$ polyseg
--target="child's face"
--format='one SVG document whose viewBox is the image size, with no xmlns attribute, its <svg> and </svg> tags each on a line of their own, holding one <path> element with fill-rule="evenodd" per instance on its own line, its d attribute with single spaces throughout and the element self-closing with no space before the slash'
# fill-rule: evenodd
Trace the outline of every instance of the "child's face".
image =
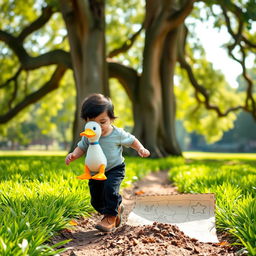
<svg viewBox="0 0 256 256">
<path fill-rule="evenodd" d="M 112 121 L 109 117 L 107 113 L 108 112 L 104 112 L 102 113 L 96 117 L 94 118 L 89 119 L 88 121 L 94 121 L 98 123 L 101 127 L 102 131 L 102 136 L 104 136 L 108 134 L 112 129 L 111 123 L 112 125 Z"/>
</svg>

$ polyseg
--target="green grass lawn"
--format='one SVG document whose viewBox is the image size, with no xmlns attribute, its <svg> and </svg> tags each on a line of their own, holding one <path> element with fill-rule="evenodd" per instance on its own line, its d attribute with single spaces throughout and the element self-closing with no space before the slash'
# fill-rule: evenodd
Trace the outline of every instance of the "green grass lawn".
<svg viewBox="0 0 256 256">
<path fill-rule="evenodd" d="M 84 161 L 82 158 L 72 163 L 67 167 L 64 162 L 65 153 L 61 152 L 49 152 L 42 154 L 35 152 L 28 154 L 28 152 L 13 153 L 9 154 L 0 152 L 0 256 L 16 256 L 57 255 L 58 250 L 54 248 L 60 245 L 50 246 L 46 243 L 55 234 L 62 229 L 71 227 L 69 224 L 70 220 L 77 217 L 88 216 L 93 210 L 89 202 L 90 201 L 87 181 L 80 181 L 75 177 L 83 172 Z M 166 169 L 176 165 L 184 159 L 173 159 L 173 158 L 157 160 L 151 159 L 127 158 L 126 178 L 121 186 L 126 187 L 152 170 Z"/>
<path fill-rule="evenodd" d="M 208 152 L 184 152 L 183 154 L 185 158 L 194 159 L 200 159 L 207 160 L 205 159 L 212 160 L 219 160 L 223 159 L 226 160 L 231 159 L 240 160 L 244 159 L 245 160 L 255 160 L 256 162 L 256 153 L 226 153 Z"/>
<path fill-rule="evenodd" d="M 256 154 L 232 154 L 212 153 L 188 152 L 184 154 L 187 160 L 184 164 L 170 169 L 169 174 L 171 180 L 175 182 L 180 192 L 189 193 L 215 193 L 216 199 L 216 210 L 217 228 L 228 233 L 232 236 L 234 243 L 243 246 L 241 252 L 249 253 L 249 255 L 256 255 L 256 167 Z"/>
<path fill-rule="evenodd" d="M 16 152 L 8 153 L 0 152 L 0 224 L 0 256 L 51 255 L 57 255 L 58 250 L 47 243 L 54 234 L 64 228 L 71 227 L 69 223 L 71 219 L 83 216 L 89 216 L 93 210 L 89 202 L 90 200 L 86 181 L 77 180 L 76 176 L 83 172 L 83 159 L 79 159 L 67 167 L 64 163 L 65 152 L 48 152 L 43 155 L 39 152 Z M 223 157 L 223 154 L 217 155 L 206 155 L 211 160 L 205 160 L 205 155 L 200 157 L 200 153 L 185 153 L 184 155 L 192 160 L 187 161 L 183 158 L 147 159 L 126 157 L 126 177 L 121 187 L 127 187 L 134 181 L 141 178 L 149 172 L 158 170 L 169 169 L 170 178 L 175 181 L 181 192 L 212 192 L 216 194 L 217 202 L 217 228 L 227 231 L 235 238 L 235 242 L 243 245 L 251 255 L 255 255 L 255 221 L 256 213 L 255 204 L 256 166 L 255 155 L 248 158 L 233 155 Z"/>
<path fill-rule="evenodd" d="M 54 255 L 58 252 L 45 244 L 54 233 L 68 226 L 69 220 L 74 217 L 88 214 L 92 209 L 89 202 L 88 190 L 86 184 L 78 181 L 75 177 L 74 173 L 71 168 L 67 168 L 63 163 L 63 156 L 14 156 L 4 156 L 0 158 L 0 192 L 0 213 L 2 225 L 0 229 L 0 255 L 13 255 L 17 256 L 22 255 Z M 82 170 L 82 162 L 75 165 Z"/>
</svg>

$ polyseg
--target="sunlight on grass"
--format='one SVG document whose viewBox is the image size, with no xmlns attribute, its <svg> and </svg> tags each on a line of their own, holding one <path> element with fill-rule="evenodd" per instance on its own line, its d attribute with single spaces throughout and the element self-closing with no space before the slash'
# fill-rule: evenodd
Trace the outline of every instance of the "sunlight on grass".
<svg viewBox="0 0 256 256">
<path fill-rule="evenodd" d="M 62 250 L 55 249 L 55 246 L 48 246 L 46 243 L 55 233 L 65 228 L 69 227 L 69 222 L 71 218 L 82 216 L 86 216 L 93 211 L 90 202 L 87 184 L 79 182 L 76 178 L 74 168 L 78 171 L 83 168 L 83 162 L 79 161 L 71 168 L 64 165 L 64 156 L 49 155 L 45 156 L 11 155 L 0 157 L 0 223 L 2 224 L 0 228 L 0 256 L 15 255 L 15 256 L 36 255 L 55 255 Z M 62 243 L 57 245 L 59 247 Z"/>
<path fill-rule="evenodd" d="M 67 151 L 51 151 L 33 150 L 28 150 L 14 151 L 8 150 L 6 151 L 0 150 L 0 156 L 63 156 L 67 155 Z"/>
<path fill-rule="evenodd" d="M 169 177 L 175 184 L 180 192 L 185 193 L 214 193 L 216 198 L 216 223 L 219 230 L 230 233 L 233 238 L 235 244 L 242 246 L 241 253 L 252 255 L 256 255 L 256 159 L 256 154 L 234 154 L 212 153 L 188 152 L 184 154 L 187 160 L 185 164 L 171 168 L 169 172 Z"/>
<path fill-rule="evenodd" d="M 53 235 L 65 228 L 70 228 L 69 224 L 72 219 L 87 216 L 94 211 L 90 203 L 90 199 L 87 181 L 81 181 L 75 178 L 84 170 L 84 158 L 79 159 L 67 166 L 65 165 L 64 160 L 66 152 L 51 152 L 33 151 L 31 154 L 27 151 L 16 152 L 6 152 L 0 155 L 0 224 L 0 256 L 7 256 L 13 255 L 18 256 L 25 256 L 29 255 L 38 256 L 55 255 L 63 249 L 58 250 L 56 247 L 62 244 L 51 246 L 47 244 Z M 152 171 L 156 171 L 169 168 L 184 163 L 184 158 L 148 159 L 126 157 L 126 176 L 121 188 L 129 186 L 135 181 Z"/>
<path fill-rule="evenodd" d="M 86 181 L 82 182 L 76 179 L 83 169 L 84 163 L 84 158 L 79 159 L 67 167 L 64 162 L 66 151 L 51 152 L 47 151 L 0 151 L 0 220 L 3 224 L 0 228 L 0 256 L 13 255 L 17 256 L 34 255 L 57 255 L 58 249 L 54 246 L 47 245 L 47 243 L 55 233 L 66 227 L 69 227 L 70 220 L 83 216 L 88 216 L 93 210 L 90 204 L 89 190 Z M 233 154 L 184 152 L 186 158 L 178 157 L 169 157 L 161 159 L 145 159 L 133 157 L 126 157 L 126 176 L 121 189 L 129 186 L 135 181 L 142 178 L 151 171 L 169 170 L 169 176 L 181 192 L 190 193 L 216 193 L 216 208 L 217 228 L 231 233 L 236 243 L 243 246 L 243 252 L 248 251 L 251 255 L 255 255 L 256 242 L 256 165 L 255 154 Z"/>
<path fill-rule="evenodd" d="M 256 160 L 256 153 L 227 153 L 209 152 L 183 152 L 183 154 L 185 158 L 194 159 L 217 159 L 215 160 L 222 159 L 248 159 L 248 160 L 252 159 Z"/>
</svg>

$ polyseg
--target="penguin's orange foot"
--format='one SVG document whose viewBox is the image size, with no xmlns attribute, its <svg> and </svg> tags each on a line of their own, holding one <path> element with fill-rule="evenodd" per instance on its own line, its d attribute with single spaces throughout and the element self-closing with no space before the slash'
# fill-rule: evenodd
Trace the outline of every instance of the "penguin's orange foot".
<svg viewBox="0 0 256 256">
<path fill-rule="evenodd" d="M 87 179 L 91 179 L 91 174 L 89 169 L 87 165 L 85 165 L 84 168 L 84 173 L 82 175 L 78 176 L 77 175 L 77 179 L 81 179 L 82 180 Z"/>
<path fill-rule="evenodd" d="M 82 180 L 87 179 L 91 179 L 92 178 L 90 174 L 86 173 L 83 174 L 79 176 L 77 176 L 77 179 L 81 179 Z"/>
<path fill-rule="evenodd" d="M 99 173 L 91 177 L 92 179 L 99 180 L 106 180 L 107 178 L 104 173 Z"/>
</svg>

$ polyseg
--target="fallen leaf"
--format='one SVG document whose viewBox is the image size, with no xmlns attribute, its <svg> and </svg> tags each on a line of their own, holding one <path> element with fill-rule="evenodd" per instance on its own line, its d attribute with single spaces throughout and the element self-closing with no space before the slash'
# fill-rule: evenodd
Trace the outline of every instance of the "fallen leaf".
<svg viewBox="0 0 256 256">
<path fill-rule="evenodd" d="M 79 224 L 74 220 L 72 220 L 68 223 L 73 226 L 75 226 Z"/>
<path fill-rule="evenodd" d="M 136 191 L 135 194 L 136 195 L 141 195 L 146 193 L 142 190 L 138 190 L 140 191 Z"/>
<path fill-rule="evenodd" d="M 229 246 L 230 245 L 227 241 L 223 241 L 217 244 L 220 246 Z"/>
</svg>

